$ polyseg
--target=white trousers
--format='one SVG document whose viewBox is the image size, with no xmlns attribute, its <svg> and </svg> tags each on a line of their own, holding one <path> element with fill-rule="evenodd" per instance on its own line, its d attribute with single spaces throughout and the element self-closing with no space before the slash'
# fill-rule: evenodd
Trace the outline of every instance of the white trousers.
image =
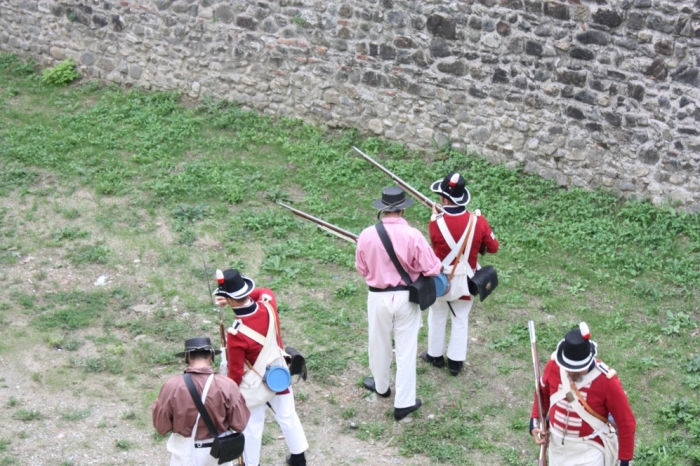
<svg viewBox="0 0 700 466">
<path fill-rule="evenodd" d="M 422 324 L 421 313 L 418 304 L 409 303 L 409 291 L 397 291 L 393 292 L 368 292 L 368 308 L 369 360 L 370 370 L 373 375 L 377 392 L 384 393 L 389 389 L 390 381 L 390 367 L 392 359 L 392 332 L 394 339 L 397 371 L 396 376 L 396 394 L 394 402 L 395 408 L 403 408 L 413 406 L 416 401 L 416 361 L 418 332 Z"/>
<path fill-rule="evenodd" d="M 603 447 L 599 444 L 592 440 L 582 441 L 566 438 L 562 446 L 562 438 L 557 432 L 550 429 L 550 441 L 548 449 L 548 464 L 555 466 L 604 466 L 604 456 Z"/>
<path fill-rule="evenodd" d="M 447 302 L 438 299 L 431 307 L 428 314 L 428 354 L 434 357 L 438 357 L 444 354 L 445 335 L 448 316 L 451 318 L 451 330 L 450 337 L 447 349 L 447 357 L 454 361 L 466 361 L 468 338 L 468 323 L 469 315 L 473 302 L 472 300 L 457 300 L 449 302 L 454 311 L 454 315 L 449 307 Z"/>
<path fill-rule="evenodd" d="M 211 447 L 201 448 L 194 448 L 192 438 L 187 437 L 183 437 L 178 434 L 172 433 L 167 445 L 168 449 L 172 453 L 171 457 L 170 466 L 218 466 L 218 459 L 212 457 L 210 454 Z M 232 462 L 223 463 L 224 466 L 231 466 Z M 208 444 L 212 439 L 200 441 Z"/>
<path fill-rule="evenodd" d="M 296 412 L 292 390 L 290 386 L 290 394 L 276 395 L 269 401 L 274 411 L 273 415 L 283 434 L 289 450 L 293 454 L 300 454 L 307 450 L 309 446 L 302 425 Z M 266 404 L 250 409 L 250 416 L 247 426 L 243 432 L 245 439 L 244 461 L 246 466 L 258 466 L 260 462 L 262 439 L 265 421 Z"/>
</svg>

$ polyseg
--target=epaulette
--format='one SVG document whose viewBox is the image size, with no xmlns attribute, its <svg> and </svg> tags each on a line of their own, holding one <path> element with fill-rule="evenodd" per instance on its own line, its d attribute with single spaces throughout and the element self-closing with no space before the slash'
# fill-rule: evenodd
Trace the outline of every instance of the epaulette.
<svg viewBox="0 0 700 466">
<path fill-rule="evenodd" d="M 557 351 L 553 352 L 550 358 L 551 360 L 555 360 L 556 362 L 556 356 L 557 352 L 555 352 Z"/>
<path fill-rule="evenodd" d="M 481 209 L 476 209 L 474 212 L 474 213 L 476 217 L 480 217 L 482 214 L 480 210 Z"/>
<path fill-rule="evenodd" d="M 272 297 L 268 294 L 262 294 L 261 296 L 261 300 L 268 303 L 272 301 Z"/>
<path fill-rule="evenodd" d="M 432 214 L 430 218 L 430 221 L 437 221 L 437 219 L 442 218 L 444 214 L 445 213 L 441 213 L 443 212 L 436 214 Z"/>
<path fill-rule="evenodd" d="M 599 360 L 596 360 L 596 367 L 605 375 L 607 379 L 610 379 L 616 375 L 616 370 L 609 368 L 606 364 Z"/>
</svg>

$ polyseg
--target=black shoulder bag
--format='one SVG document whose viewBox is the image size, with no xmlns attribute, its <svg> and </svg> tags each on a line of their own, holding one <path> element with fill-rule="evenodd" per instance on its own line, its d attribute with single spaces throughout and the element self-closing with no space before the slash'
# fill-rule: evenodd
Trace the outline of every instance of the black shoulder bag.
<svg viewBox="0 0 700 466">
<path fill-rule="evenodd" d="M 399 261 L 396 255 L 390 239 L 383 224 L 379 221 L 375 226 L 382 242 L 392 262 L 404 281 L 407 283 L 409 290 L 409 301 L 413 303 L 419 304 L 420 309 L 425 310 L 436 302 L 436 293 L 435 282 L 431 277 L 427 277 L 421 274 L 416 281 L 412 281 L 407 273 Z"/>
<path fill-rule="evenodd" d="M 243 434 L 239 432 L 235 433 L 226 433 L 221 436 L 218 435 L 213 422 L 208 412 L 202 403 L 201 397 L 196 388 L 189 373 L 184 373 L 184 379 L 187 387 L 193 400 L 213 439 L 210 454 L 213 457 L 219 459 L 218 464 L 230 462 L 238 458 L 242 455 L 245 444 L 245 438 Z"/>
</svg>

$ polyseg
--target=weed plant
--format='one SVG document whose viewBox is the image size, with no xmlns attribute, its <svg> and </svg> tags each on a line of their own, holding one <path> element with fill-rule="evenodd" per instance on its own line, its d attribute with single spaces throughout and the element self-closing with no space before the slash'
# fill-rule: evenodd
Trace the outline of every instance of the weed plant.
<svg viewBox="0 0 700 466">
<path fill-rule="evenodd" d="M 52 68 L 48 68 L 43 71 L 42 81 L 47 84 L 51 85 L 66 86 L 80 77 L 76 69 L 76 65 L 72 58 L 68 58 Z"/>
<path fill-rule="evenodd" d="M 20 409 L 13 414 L 11 418 L 23 421 L 32 421 L 42 419 L 43 415 L 41 414 L 40 410 L 33 410 L 35 409 L 30 410 Z"/>
<path fill-rule="evenodd" d="M 655 206 L 646 201 L 625 201 L 603 190 L 564 189 L 547 180 L 488 163 L 474 153 L 445 148 L 427 155 L 375 138 L 364 139 L 355 131 L 334 132 L 286 118 L 275 120 L 244 109 L 233 103 L 206 98 L 196 107 L 181 105 L 178 93 L 127 90 L 92 83 L 61 88 L 40 82 L 34 65 L 2 53 L 0 69 L 0 196 L 37 204 L 52 192 L 77 188 L 94 193 L 100 207 L 95 214 L 70 206 L 55 213 L 66 224 L 43 233 L 61 258 L 80 270 L 133 267 L 132 259 L 152 255 L 154 268 L 147 281 L 128 288 L 31 294 L 10 277 L 1 296 L 17 314 L 30 317 L 28 332 L 65 332 L 65 342 L 91 340 L 99 350 L 88 358 L 73 356 L 74 368 L 87 376 L 135 375 L 145 365 L 155 369 L 175 362 L 171 355 L 194 330 L 209 324 L 212 337 L 217 332 L 201 273 L 201 255 L 217 267 L 235 266 L 245 272 L 254 270 L 257 285 L 273 288 L 279 297 L 285 341 L 298 342 L 313 381 L 341 391 L 340 376 L 359 367 L 367 373 L 365 286 L 354 270 L 354 247 L 298 219 L 273 204 L 280 199 L 356 234 L 377 220 L 371 204 L 392 181 L 350 151 L 354 144 L 421 191 L 453 169 L 464 174 L 473 197 L 470 209 L 481 209 L 501 242 L 499 254 L 482 259 L 498 269 L 501 284 L 488 300 L 472 310 L 467 375 L 454 378 L 419 363 L 418 390 L 425 404 L 412 423 L 397 425 L 379 410 L 366 410 L 364 402 L 342 406 L 329 396 L 326 409 L 357 422 L 357 437 L 369 441 L 394 438 L 403 455 L 424 455 L 439 464 L 469 464 L 479 459 L 491 464 L 523 465 L 537 455 L 526 429 L 533 394 L 527 320 L 536 320 L 542 364 L 564 334 L 584 319 L 590 326 L 604 361 L 617 370 L 638 418 L 637 465 L 698 465 L 698 361 L 700 218 L 668 205 Z M 9 267 L 40 247 L 22 236 L 32 218 L 19 220 L 13 206 L 0 209 L 0 263 Z M 180 294 L 187 313 L 158 305 L 149 313 L 135 315 L 127 310 L 147 297 L 151 303 Z M 417 206 L 406 211 L 407 221 L 425 231 L 430 210 Z M 319 401 L 299 389 L 296 397 L 305 403 Z M 8 325 L 0 331 L 4 339 L 17 338 Z M 76 335 L 83 330 L 102 332 L 97 338 Z M 24 212 L 36 219 L 42 215 L 38 207 Z M 54 188 L 43 186 L 48 179 L 59 180 Z M 420 346 L 425 347 L 425 330 L 421 331 Z"/>
</svg>

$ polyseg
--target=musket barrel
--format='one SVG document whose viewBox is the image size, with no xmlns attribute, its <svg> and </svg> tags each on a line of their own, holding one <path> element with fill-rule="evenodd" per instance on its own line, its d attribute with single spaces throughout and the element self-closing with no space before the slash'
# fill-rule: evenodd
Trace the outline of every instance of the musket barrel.
<svg viewBox="0 0 700 466">
<path fill-rule="evenodd" d="M 359 236 L 353 233 L 317 218 L 311 215 L 301 211 L 281 202 L 278 202 L 279 205 L 291 211 L 296 215 L 307 220 L 314 222 L 320 227 L 349 241 L 356 242 L 359 240 Z"/>
<path fill-rule="evenodd" d="M 396 183 L 407 191 L 425 205 L 431 208 L 435 204 L 438 211 L 443 212 L 444 210 L 441 205 L 436 203 L 420 192 L 382 165 L 353 145 L 353 150 L 359 154 L 369 162 L 391 177 Z"/>
<path fill-rule="evenodd" d="M 535 326 L 534 321 L 528 321 L 528 328 L 530 337 L 534 374 L 535 376 L 536 400 L 538 411 L 538 421 L 543 432 L 547 432 L 547 427 L 545 424 L 545 416 L 543 412 L 541 387 L 540 386 L 540 380 L 539 359 L 536 344 Z M 546 441 L 541 447 L 538 466 L 547 466 L 546 453 Z"/>
</svg>

